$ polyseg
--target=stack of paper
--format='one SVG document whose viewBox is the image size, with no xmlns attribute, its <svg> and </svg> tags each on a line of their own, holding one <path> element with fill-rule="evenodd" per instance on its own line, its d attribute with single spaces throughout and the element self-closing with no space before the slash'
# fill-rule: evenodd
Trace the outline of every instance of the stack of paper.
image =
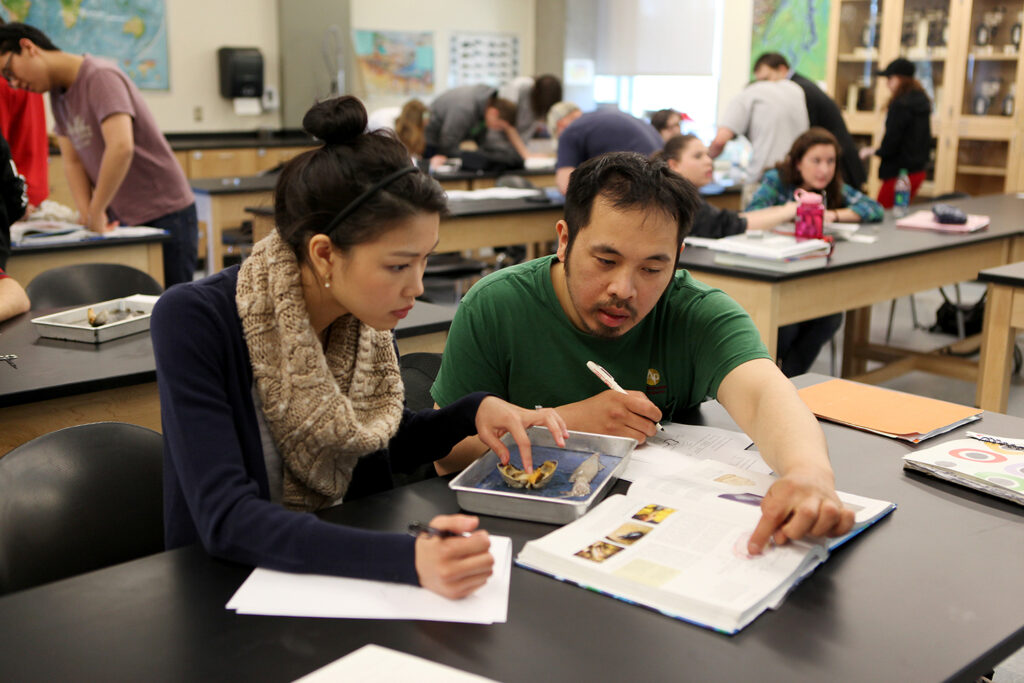
<svg viewBox="0 0 1024 683">
<path fill-rule="evenodd" d="M 982 411 L 978 409 L 846 380 L 833 379 L 799 390 L 800 397 L 818 417 L 889 437 L 916 443 L 979 419 Z"/>
<path fill-rule="evenodd" d="M 988 443 L 973 439 L 961 439 L 948 442 L 904 456 L 904 467 L 926 473 L 1024 506 L 1024 451 L 1007 443 Z"/>
<path fill-rule="evenodd" d="M 715 262 L 727 265 L 736 265 L 780 272 L 796 272 L 826 266 L 832 243 L 821 239 L 806 239 L 798 240 L 795 236 L 766 232 L 748 232 L 715 240 L 707 245 L 711 250 L 716 251 Z"/>
<path fill-rule="evenodd" d="M 505 622 L 507 618 L 511 560 L 511 538 L 491 535 L 491 552 L 495 559 L 492 576 L 484 586 L 469 596 L 460 600 L 450 600 L 424 588 L 410 585 L 330 576 L 288 573 L 259 568 L 255 569 L 227 603 L 226 608 L 242 614 L 336 618 L 424 620 L 488 624 Z"/>
<path fill-rule="evenodd" d="M 93 232 L 80 225 L 61 221 L 47 220 L 18 221 L 10 226 L 12 243 L 23 246 L 30 245 L 69 243 L 91 240 L 112 239 L 149 236 L 163 234 L 165 231 L 158 228 L 141 226 L 118 226 L 105 233 Z"/>
<path fill-rule="evenodd" d="M 767 473 L 772 472 L 758 452 L 744 450 L 753 443 L 748 436 L 740 432 L 705 426 L 670 423 L 664 423 L 664 430 L 647 439 L 645 443 L 634 450 L 627 465 L 620 478 L 635 483 L 651 483 L 683 473 L 701 464 L 702 460 L 715 460 L 741 469 Z"/>
<path fill-rule="evenodd" d="M 538 189 L 532 188 L 492 187 L 478 190 L 448 190 L 446 193 L 449 200 L 455 200 L 459 201 L 466 200 L 514 199 L 529 197 L 534 196 L 538 194 Z"/>
</svg>

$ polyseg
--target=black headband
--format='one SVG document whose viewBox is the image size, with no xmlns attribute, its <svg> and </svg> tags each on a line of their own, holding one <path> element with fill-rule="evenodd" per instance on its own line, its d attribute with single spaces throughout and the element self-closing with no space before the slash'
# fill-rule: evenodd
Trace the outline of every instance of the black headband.
<svg viewBox="0 0 1024 683">
<path fill-rule="evenodd" d="M 418 172 L 419 168 L 416 166 L 406 166 L 397 171 L 393 172 L 376 183 L 354 199 L 340 212 L 331 221 L 324 230 L 324 234 L 330 235 L 342 221 L 354 212 L 374 194 L 395 180 L 409 173 Z"/>
</svg>

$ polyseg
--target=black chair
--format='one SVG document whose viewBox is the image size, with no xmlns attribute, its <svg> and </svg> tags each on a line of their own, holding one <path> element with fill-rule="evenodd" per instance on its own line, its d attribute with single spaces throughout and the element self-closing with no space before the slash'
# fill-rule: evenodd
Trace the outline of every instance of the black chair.
<svg viewBox="0 0 1024 683">
<path fill-rule="evenodd" d="M 162 436 L 141 426 L 115 422 L 101 422 L 65 428 L 33 439 L 0 458 L 0 594 L 16 591 L 163 551 L 162 479 Z"/>
<path fill-rule="evenodd" d="M 407 407 L 411 410 L 416 411 L 432 408 L 434 404 L 434 400 L 430 394 L 430 389 L 440 369 L 442 356 L 440 353 L 417 352 L 402 355 L 400 359 L 400 370 L 405 390 L 405 398 Z"/>
<path fill-rule="evenodd" d="M 441 353 L 416 352 L 402 355 L 400 359 L 400 371 L 405 391 L 406 407 L 414 412 L 433 408 L 434 400 L 429 392 L 441 365 Z M 438 476 L 432 463 L 427 463 L 410 472 L 393 472 L 392 478 L 396 486 L 408 484 Z"/>
<path fill-rule="evenodd" d="M 160 295 L 164 288 L 148 273 L 130 266 L 111 263 L 87 263 L 57 267 L 43 272 L 31 280 L 25 288 L 34 309 L 52 308 L 90 304 L 135 294 Z"/>
<path fill-rule="evenodd" d="M 424 287 L 454 287 L 455 302 L 459 301 L 467 288 L 465 284 L 466 280 L 481 277 L 489 268 L 488 264 L 478 260 L 466 257 L 458 252 L 450 252 L 429 255 L 424 273 Z M 421 296 L 421 300 L 430 301 L 429 297 Z"/>
<path fill-rule="evenodd" d="M 236 228 L 227 228 L 222 231 L 222 243 L 224 247 L 224 256 L 226 262 L 230 261 L 236 263 L 244 261 L 251 253 L 254 246 L 253 241 L 253 228 L 252 221 L 246 219 Z"/>
</svg>

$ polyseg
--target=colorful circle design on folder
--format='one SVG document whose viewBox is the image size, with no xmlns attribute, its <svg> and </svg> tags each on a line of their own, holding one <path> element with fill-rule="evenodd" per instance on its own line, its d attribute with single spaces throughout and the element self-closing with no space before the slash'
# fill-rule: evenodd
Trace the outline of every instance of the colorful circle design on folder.
<svg viewBox="0 0 1024 683">
<path fill-rule="evenodd" d="M 1017 461 L 1019 462 L 1013 462 L 1009 464 L 1004 467 L 1004 471 L 1008 472 L 1016 476 L 1024 477 L 1024 462 Z"/>
<path fill-rule="evenodd" d="M 1024 478 L 1011 475 L 999 472 L 980 472 L 973 475 L 988 482 L 1014 491 L 1024 492 Z"/>
<path fill-rule="evenodd" d="M 1007 460 L 1006 456 L 991 451 L 978 448 L 963 448 L 950 451 L 949 455 L 953 457 L 979 463 L 994 463 L 1003 462 Z"/>
</svg>

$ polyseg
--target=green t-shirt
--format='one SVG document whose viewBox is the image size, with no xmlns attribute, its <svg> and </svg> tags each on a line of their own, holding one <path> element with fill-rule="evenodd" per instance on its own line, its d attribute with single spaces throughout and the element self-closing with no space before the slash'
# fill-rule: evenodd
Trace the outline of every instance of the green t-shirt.
<svg viewBox="0 0 1024 683">
<path fill-rule="evenodd" d="M 667 419 L 717 394 L 720 382 L 735 367 L 754 358 L 770 358 L 752 321 L 742 308 L 724 293 L 695 280 L 685 271 L 679 271 L 652 311 L 639 324 L 619 338 L 600 338 L 577 329 L 567 317 L 555 295 L 550 273 L 553 257 L 537 259 L 495 272 L 474 285 L 459 306 L 447 339 L 442 365 L 431 392 L 438 405 L 444 406 L 473 391 L 488 391 L 523 407 L 552 407 L 582 400 L 608 389 L 585 365 L 589 359 L 605 367 L 625 390 L 642 390 Z"/>
</svg>

